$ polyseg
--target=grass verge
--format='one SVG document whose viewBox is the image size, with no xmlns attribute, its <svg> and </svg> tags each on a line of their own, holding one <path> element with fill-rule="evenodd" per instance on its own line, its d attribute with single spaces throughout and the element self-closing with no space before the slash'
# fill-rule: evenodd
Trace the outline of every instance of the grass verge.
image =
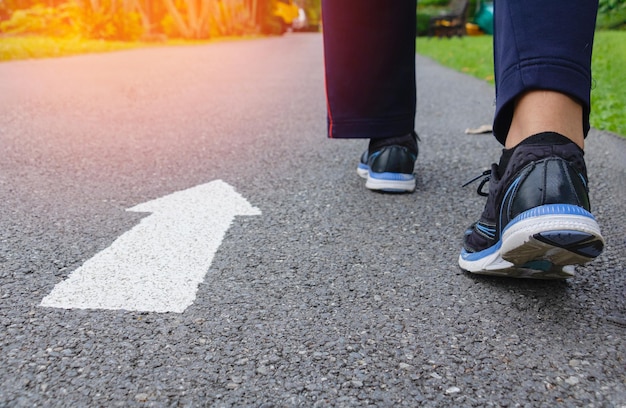
<svg viewBox="0 0 626 408">
<path fill-rule="evenodd" d="M 149 42 L 134 42 L 91 40 L 76 38 L 59 38 L 36 36 L 8 36 L 4 37 L 0 36 L 0 62 L 5 61 L 29 59 L 51 58 L 91 53 L 98 53 L 158 46 L 172 46 L 204 44 L 225 41 L 234 41 L 258 38 L 254 36 L 230 37 L 224 37 L 208 40 L 173 40 Z"/>
<path fill-rule="evenodd" d="M 591 96 L 592 110 L 590 121 L 593 127 L 626 136 L 626 92 L 625 88 L 626 80 L 626 31 L 597 31 L 595 40 L 592 66 L 593 80 Z M 431 58 L 441 64 L 469 74 L 492 83 L 494 82 L 493 71 L 493 52 L 491 35 L 471 37 L 446 39 L 438 39 L 418 38 L 416 42 L 417 53 Z"/>
<path fill-rule="evenodd" d="M 0 61 L 4 61 L 28 59 L 50 58 L 89 53 L 97 53 L 137 48 L 147 46 L 143 43 L 90 40 L 86 40 L 78 38 L 57 38 L 33 36 L 26 36 L 24 37 L 0 37 Z"/>
</svg>

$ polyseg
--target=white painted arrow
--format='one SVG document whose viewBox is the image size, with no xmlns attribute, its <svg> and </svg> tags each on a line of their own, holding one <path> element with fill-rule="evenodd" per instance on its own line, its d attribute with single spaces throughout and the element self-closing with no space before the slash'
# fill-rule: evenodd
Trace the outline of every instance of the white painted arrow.
<svg viewBox="0 0 626 408">
<path fill-rule="evenodd" d="M 177 192 L 133 207 L 129 211 L 153 213 L 129 231 L 120 236 L 112 245 L 88 260 L 65 280 L 56 285 L 50 294 L 42 300 L 41 305 L 45 307 L 91 309 L 121 309 L 137 311 L 170 312 L 181 313 L 194 302 L 198 286 L 203 280 L 230 224 L 236 215 L 260 215 L 261 211 L 252 206 L 229 185 L 220 180 Z"/>
</svg>

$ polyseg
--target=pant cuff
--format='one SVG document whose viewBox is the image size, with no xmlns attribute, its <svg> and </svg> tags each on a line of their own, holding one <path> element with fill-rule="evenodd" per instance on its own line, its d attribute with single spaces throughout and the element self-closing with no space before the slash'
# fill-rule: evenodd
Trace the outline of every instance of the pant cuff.
<svg viewBox="0 0 626 408">
<path fill-rule="evenodd" d="M 340 139 L 347 138 L 361 138 L 366 139 L 385 138 L 407 134 L 414 131 L 414 117 L 406 118 L 392 120 L 374 120 L 370 119 L 361 121 L 332 122 L 328 121 L 328 137 Z"/>
<path fill-rule="evenodd" d="M 532 90 L 548 90 L 560 92 L 576 99 L 583 106 L 583 129 L 586 137 L 590 127 L 589 123 L 591 78 L 576 65 L 569 65 L 561 61 L 543 61 L 523 62 L 519 65 L 505 72 L 501 81 L 499 80 L 496 101 L 496 111 L 493 129 L 495 138 L 504 145 L 512 120 L 515 99 L 523 93 Z"/>
</svg>

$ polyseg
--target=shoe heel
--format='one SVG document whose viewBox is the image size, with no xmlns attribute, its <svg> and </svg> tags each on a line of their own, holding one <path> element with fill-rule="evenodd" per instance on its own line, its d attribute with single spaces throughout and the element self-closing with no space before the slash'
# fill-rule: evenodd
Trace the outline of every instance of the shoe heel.
<svg viewBox="0 0 626 408">
<path fill-rule="evenodd" d="M 579 207 L 567 205 L 547 205 L 532 209 L 513 220 L 502 235 L 501 257 L 517 266 L 522 266 L 532 263 L 539 266 L 543 260 L 553 265 L 568 265 L 583 264 L 590 261 L 599 256 L 605 246 L 598 224 L 590 213 Z"/>
</svg>

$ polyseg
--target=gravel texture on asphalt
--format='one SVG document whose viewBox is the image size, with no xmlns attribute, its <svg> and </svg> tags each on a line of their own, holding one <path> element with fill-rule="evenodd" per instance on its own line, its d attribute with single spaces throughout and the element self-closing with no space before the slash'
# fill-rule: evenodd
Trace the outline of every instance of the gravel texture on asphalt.
<svg viewBox="0 0 626 408">
<path fill-rule="evenodd" d="M 626 401 L 626 207 L 626 139 L 592 129 L 586 145 L 593 209 L 606 237 L 606 252 L 567 281 L 532 281 L 471 276 L 456 267 L 463 230 L 480 215 L 485 199 L 460 185 L 498 159 L 501 148 L 491 135 L 465 135 L 464 129 L 491 123 L 494 95 L 492 86 L 417 56 L 418 105 L 416 129 L 421 139 L 416 192 L 400 196 L 367 191 L 355 170 L 366 140 L 326 140 L 321 34 L 302 33 L 276 38 L 188 47 L 160 48 L 0 64 L 0 196 L 0 406 L 212 407 L 555 406 L 625 407 Z M 215 256 L 193 304 L 182 313 L 163 313 L 45 308 L 38 305 L 54 286 L 147 215 L 125 210 L 155 198 L 217 179 L 229 184 L 263 214 L 236 217 Z"/>
</svg>

